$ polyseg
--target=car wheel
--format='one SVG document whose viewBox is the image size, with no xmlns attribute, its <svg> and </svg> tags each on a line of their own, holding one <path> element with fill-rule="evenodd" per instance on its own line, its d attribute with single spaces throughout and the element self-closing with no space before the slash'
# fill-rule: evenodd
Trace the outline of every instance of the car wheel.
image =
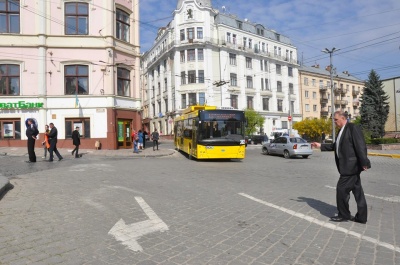
<svg viewBox="0 0 400 265">
<path fill-rule="evenodd" d="M 284 157 L 285 159 L 289 159 L 290 157 L 289 151 L 288 150 L 284 150 Z"/>
<path fill-rule="evenodd" d="M 265 147 L 262 148 L 262 153 L 265 155 L 269 155 L 269 152 L 267 148 Z"/>
<path fill-rule="evenodd" d="M 302 155 L 303 158 L 306 159 L 310 156 L 308 155 Z"/>
</svg>

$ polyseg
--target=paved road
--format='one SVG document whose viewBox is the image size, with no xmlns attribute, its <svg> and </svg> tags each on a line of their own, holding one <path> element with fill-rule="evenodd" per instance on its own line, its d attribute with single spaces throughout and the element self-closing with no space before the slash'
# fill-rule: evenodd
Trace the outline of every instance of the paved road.
<svg viewBox="0 0 400 265">
<path fill-rule="evenodd" d="M 86 156 L 79 160 L 67 159 L 59 163 L 39 163 L 32 165 L 23 163 L 25 157 L 0 157 L 1 170 L 13 168 L 11 182 L 15 187 L 0 200 L 0 264 L 256 264 L 400 264 L 400 199 L 398 170 L 399 160 L 382 157 L 371 157 L 373 168 L 362 176 L 369 209 L 369 220 L 367 225 L 350 222 L 337 224 L 329 222 L 329 217 L 335 213 L 335 187 L 338 176 L 331 153 L 316 152 L 310 159 L 289 159 L 261 155 L 260 146 L 249 146 L 245 161 L 191 161 L 178 152 L 172 156 L 136 159 L 116 157 Z M 355 213 L 355 202 L 351 198 L 351 210 Z"/>
</svg>

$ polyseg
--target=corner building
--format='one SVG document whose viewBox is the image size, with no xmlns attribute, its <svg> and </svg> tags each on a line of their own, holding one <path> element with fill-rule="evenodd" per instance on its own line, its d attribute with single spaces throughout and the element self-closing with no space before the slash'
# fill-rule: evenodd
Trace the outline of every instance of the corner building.
<svg viewBox="0 0 400 265">
<path fill-rule="evenodd" d="M 180 0 L 173 12 L 173 19 L 166 27 L 160 28 L 153 46 L 143 55 L 141 65 L 142 75 L 143 125 L 151 130 L 157 128 L 162 134 L 171 135 L 173 131 L 173 118 L 180 114 L 182 110 L 191 105 L 200 104 L 215 105 L 219 107 L 239 109 L 251 108 L 266 117 L 266 123 L 259 125 L 259 133 L 269 135 L 274 129 L 287 128 L 292 125 L 288 118 L 291 114 L 294 122 L 302 119 L 299 110 L 297 48 L 291 44 L 290 39 L 262 25 L 253 23 L 246 19 L 241 19 L 233 15 L 218 11 L 212 8 L 211 1 L 189 0 Z"/>
<path fill-rule="evenodd" d="M 44 126 L 52 121 L 58 129 L 58 147 L 72 147 L 71 133 L 76 126 L 80 127 L 82 148 L 95 148 L 95 142 L 99 141 L 103 149 L 131 148 L 130 131 L 141 126 L 139 76 L 140 57 L 139 53 L 138 0 L 98 0 L 52 1 L 2 0 L 0 4 L 0 17 L 5 18 L 0 20 L 0 146 L 26 146 L 25 123 L 26 118 L 35 118 L 38 122 L 39 130 L 41 134 L 37 147 L 43 139 Z"/>
</svg>

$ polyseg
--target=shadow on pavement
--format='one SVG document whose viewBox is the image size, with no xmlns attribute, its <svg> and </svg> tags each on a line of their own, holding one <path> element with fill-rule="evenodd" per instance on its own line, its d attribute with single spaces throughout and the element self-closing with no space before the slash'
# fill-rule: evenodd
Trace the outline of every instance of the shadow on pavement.
<svg viewBox="0 0 400 265">
<path fill-rule="evenodd" d="M 301 202 L 305 202 L 311 207 L 317 210 L 323 215 L 327 217 L 329 217 L 334 216 L 337 210 L 336 206 L 331 205 L 316 199 L 303 197 L 297 197 L 299 198 L 295 201 Z"/>
</svg>

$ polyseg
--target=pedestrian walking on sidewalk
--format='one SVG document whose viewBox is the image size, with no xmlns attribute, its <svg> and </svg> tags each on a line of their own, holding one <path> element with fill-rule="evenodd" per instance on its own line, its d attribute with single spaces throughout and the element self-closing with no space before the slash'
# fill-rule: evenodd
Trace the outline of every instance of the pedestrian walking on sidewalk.
<svg viewBox="0 0 400 265">
<path fill-rule="evenodd" d="M 152 134 L 151 133 L 151 137 L 153 141 L 153 151 L 155 151 L 155 147 L 156 147 L 158 151 L 158 148 L 159 134 L 156 128 L 155 128 Z"/>
<path fill-rule="evenodd" d="M 78 153 L 79 151 L 80 139 L 81 136 L 79 132 L 80 127 L 79 129 L 78 125 L 72 133 L 72 136 L 73 144 L 75 147 L 73 151 L 71 153 L 73 156 L 75 152 L 75 158 L 79 158 L 79 154 Z"/>
<path fill-rule="evenodd" d="M 42 158 L 46 159 L 47 157 L 47 153 L 50 147 L 50 145 L 47 133 L 49 133 L 50 132 L 49 127 L 50 126 L 46 125 L 45 126 L 44 141 L 42 143 L 44 150 L 44 156 Z"/>
<path fill-rule="evenodd" d="M 39 133 L 38 128 L 37 130 L 37 125 L 34 120 L 30 118 L 31 119 L 27 119 L 26 123 L 27 129 L 26 128 L 27 143 L 27 147 L 29 156 L 29 160 L 25 162 L 30 163 L 35 163 L 36 161 L 36 155 L 34 150 L 35 142 Z"/>
<path fill-rule="evenodd" d="M 139 130 L 138 133 L 138 149 L 143 149 L 143 135 L 142 130 Z"/>
<path fill-rule="evenodd" d="M 138 148 L 138 136 L 135 130 L 133 128 L 132 132 L 132 136 L 131 134 L 133 146 L 133 153 L 139 153 Z"/>
<path fill-rule="evenodd" d="M 143 130 L 143 149 L 145 149 L 146 143 L 146 138 L 148 134 L 146 130 Z"/>
<path fill-rule="evenodd" d="M 319 148 L 323 151 L 335 151 L 335 161 L 340 175 L 336 189 L 336 198 L 338 214 L 339 215 L 331 217 L 331 221 L 340 222 L 349 220 L 365 224 L 367 221 L 367 205 L 361 182 L 360 176 L 361 172 L 366 170 L 371 167 L 370 162 L 367 156 L 367 149 L 361 129 L 355 124 L 348 122 L 346 113 L 342 111 L 336 111 L 334 114 L 334 121 L 336 125 L 340 130 L 334 143 L 330 144 L 321 144 L 317 142 L 313 142 L 311 146 Z M 353 194 L 357 204 L 357 214 L 352 218 L 349 208 L 350 190 Z"/>
<path fill-rule="evenodd" d="M 50 145 L 49 151 L 50 157 L 48 161 L 49 162 L 53 162 L 53 152 L 57 155 L 58 159 L 58 161 L 61 161 L 63 158 L 60 154 L 57 149 L 57 141 L 58 133 L 57 129 L 52 122 L 51 124 L 50 122 L 50 132 L 46 134 L 48 134 Z"/>
</svg>

